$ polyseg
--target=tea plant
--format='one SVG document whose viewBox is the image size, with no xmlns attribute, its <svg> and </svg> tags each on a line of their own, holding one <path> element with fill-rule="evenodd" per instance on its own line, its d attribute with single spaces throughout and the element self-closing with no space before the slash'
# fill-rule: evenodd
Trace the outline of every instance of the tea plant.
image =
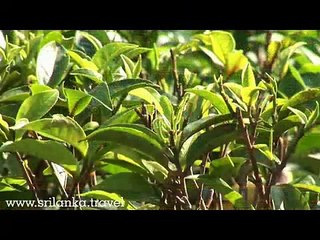
<svg viewBox="0 0 320 240">
<path fill-rule="evenodd" d="M 6 200 L 33 200 L 40 201 L 53 198 L 64 200 L 115 200 L 124 202 L 118 209 L 169 209 L 173 210 L 194 209 L 316 209 L 319 195 L 320 143 L 319 113 L 320 83 L 319 31 L 101 31 L 1 31 L 0 37 L 0 208 L 8 208 Z M 80 207 L 80 209 L 109 209 L 109 207 Z M 238 40 L 244 50 L 238 49 Z"/>
</svg>

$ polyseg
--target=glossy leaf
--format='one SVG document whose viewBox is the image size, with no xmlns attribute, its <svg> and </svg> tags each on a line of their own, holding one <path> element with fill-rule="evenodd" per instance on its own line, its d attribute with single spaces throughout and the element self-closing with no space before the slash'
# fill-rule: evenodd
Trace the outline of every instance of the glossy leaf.
<svg viewBox="0 0 320 240">
<path fill-rule="evenodd" d="M 0 103 L 9 102 L 23 102 L 29 95 L 28 89 L 24 86 L 21 87 L 13 88 L 1 94 L 0 99 Z"/>
<path fill-rule="evenodd" d="M 232 124 L 228 124 L 224 125 L 221 125 L 207 131 L 198 136 L 191 145 L 187 153 L 186 159 L 187 165 L 187 166 L 191 166 L 195 160 L 199 159 L 203 155 L 217 147 L 222 146 L 220 145 L 226 144 L 238 138 L 240 134 L 236 129 L 236 126 Z"/>
<path fill-rule="evenodd" d="M 89 104 L 92 98 L 92 97 L 87 94 L 83 92 L 78 90 L 68 89 L 65 88 L 64 91 L 68 100 L 68 109 L 71 116 L 75 116 L 81 113 Z"/>
<path fill-rule="evenodd" d="M 150 183 L 146 179 L 139 175 L 135 173 L 121 173 L 110 176 L 101 182 L 101 183 L 94 187 L 95 190 L 101 190 L 109 192 L 118 194 L 128 200 L 139 201 L 153 201 L 158 198 Z"/>
<path fill-rule="evenodd" d="M 50 118 L 46 118 L 31 122 L 22 128 L 26 130 L 31 130 L 37 132 L 42 135 L 53 140 L 62 141 L 70 144 L 79 150 L 84 157 L 87 153 L 88 145 L 87 141 L 83 141 L 86 137 L 86 136 L 83 130 L 80 126 L 76 121 L 69 117 L 65 117 L 61 114 L 57 114 Z"/>
<path fill-rule="evenodd" d="M 58 164 L 62 166 L 71 173 L 76 173 L 77 169 L 78 162 L 72 154 L 64 145 L 50 140 L 44 141 L 37 140 L 33 139 L 25 139 L 18 141 L 7 144 L 2 145 L 0 148 L 0 152 L 18 152 L 36 157 L 42 159 L 48 160 Z"/>
<path fill-rule="evenodd" d="M 272 67 L 273 64 L 279 53 L 279 51 L 281 47 L 281 42 L 276 41 L 272 41 L 268 46 L 267 51 L 267 61 L 268 65 Z"/>
<path fill-rule="evenodd" d="M 290 116 L 286 118 L 281 120 L 274 125 L 274 138 L 277 139 L 285 132 L 290 129 L 297 126 L 301 125 L 301 119 L 296 115 L 290 115 Z"/>
<path fill-rule="evenodd" d="M 280 52 L 279 56 L 275 62 L 274 72 L 278 77 L 283 78 L 286 74 L 289 66 L 288 62 L 291 57 L 296 51 L 299 48 L 305 44 L 304 42 L 298 42 L 293 45 L 287 48 Z"/>
<path fill-rule="evenodd" d="M 298 116 L 302 124 L 306 124 L 307 120 L 307 116 L 301 111 L 297 109 L 290 107 L 286 107 L 297 116 Z"/>
<path fill-rule="evenodd" d="M 52 87 L 59 85 L 62 80 L 69 63 L 69 57 L 64 47 L 53 42 L 50 42 L 44 46 L 40 51 L 38 55 L 37 62 L 37 67 L 36 71 L 37 73 L 37 77 L 39 84 L 48 85 Z"/>
<path fill-rule="evenodd" d="M 256 86 L 256 82 L 254 74 L 252 68 L 250 64 L 246 64 L 248 65 L 243 69 L 241 78 L 242 80 L 242 86 L 247 87 L 254 87 Z"/>
<path fill-rule="evenodd" d="M 248 62 L 247 56 L 243 55 L 242 51 L 233 51 L 235 52 L 231 52 L 227 55 L 226 62 L 226 73 L 228 77 L 232 75 L 234 73 L 240 70 L 244 69 Z"/>
<path fill-rule="evenodd" d="M 44 116 L 56 103 L 58 99 L 59 93 L 57 90 L 47 90 L 49 91 L 44 91 L 36 94 L 27 98 L 21 105 L 17 114 L 16 119 L 17 120 L 21 119 L 22 118 L 26 118 L 30 121 L 36 120 Z"/>
<path fill-rule="evenodd" d="M 316 102 L 316 106 L 314 110 L 312 112 L 307 121 L 305 128 L 308 129 L 314 125 L 319 117 L 319 104 L 320 103 Z"/>
<path fill-rule="evenodd" d="M 85 77 L 92 80 L 94 82 L 98 84 L 102 83 L 103 81 L 103 76 L 99 73 L 91 69 L 81 68 L 80 69 L 76 69 L 71 72 L 70 75 L 80 76 Z"/>
<path fill-rule="evenodd" d="M 210 102 L 213 106 L 215 108 L 222 114 L 226 114 L 229 113 L 229 110 L 221 95 L 219 95 L 208 90 L 202 89 L 186 89 L 186 92 L 190 92 L 195 94 L 199 96 L 204 98 Z"/>
<path fill-rule="evenodd" d="M 81 68 L 96 71 L 98 71 L 98 68 L 93 62 L 81 57 L 80 55 L 73 51 L 69 50 L 67 51 L 68 55 L 73 59 L 71 60 L 75 61 Z"/>
<path fill-rule="evenodd" d="M 148 87 L 158 88 L 158 85 L 157 85 L 150 81 L 141 79 L 124 79 L 126 80 L 122 80 L 111 82 L 109 85 L 110 94 L 112 98 L 116 97 L 120 95 L 126 94 L 132 90 L 139 88 Z"/>
<path fill-rule="evenodd" d="M 316 88 L 312 88 L 300 92 L 291 97 L 282 107 L 281 110 L 282 111 L 288 108 L 289 107 L 295 107 L 298 105 L 306 103 L 319 97 L 320 97 L 320 89 Z"/>
<path fill-rule="evenodd" d="M 220 178 L 211 177 L 206 175 L 202 175 L 204 176 L 199 176 L 199 181 L 211 187 L 223 195 L 224 198 L 226 199 L 237 209 L 253 210 L 253 207 L 248 203 L 244 200 L 241 194 L 233 190 L 225 181 Z"/>
<path fill-rule="evenodd" d="M 161 96 L 155 89 L 147 87 L 143 87 L 145 88 L 140 88 L 132 90 L 129 93 L 129 95 L 132 95 L 140 98 L 144 100 L 148 103 L 150 104 L 154 104 L 156 108 L 160 113 L 160 114 L 164 114 L 160 101 Z"/>
<path fill-rule="evenodd" d="M 215 115 L 206 117 L 193 122 L 187 125 L 183 130 L 181 135 L 180 144 L 178 145 L 182 146 L 183 143 L 191 136 L 196 133 L 205 128 L 207 128 L 215 124 L 217 124 L 232 120 L 233 119 L 231 114 L 227 114 L 223 115 Z"/>
<path fill-rule="evenodd" d="M 91 141 L 93 140 L 109 142 L 120 144 L 128 147 L 134 149 L 144 155 L 166 166 L 167 160 L 165 156 L 172 157 L 172 155 L 160 138 L 153 132 L 147 128 L 141 125 L 133 124 L 118 124 L 99 129 L 92 133 L 86 138 Z"/>
<path fill-rule="evenodd" d="M 274 203 L 275 209 L 296 210 L 309 210 L 310 208 L 307 202 L 307 201 L 301 192 L 296 188 L 294 186 L 285 184 L 286 185 L 280 185 L 272 186 L 271 191 L 271 193 L 272 199 Z"/>
<path fill-rule="evenodd" d="M 306 191 L 310 191 L 318 193 L 320 193 L 320 186 L 314 185 L 305 184 L 301 183 L 296 183 L 298 184 L 294 184 L 293 186 L 299 189 Z"/>
<path fill-rule="evenodd" d="M 219 178 L 228 179 L 233 176 L 234 177 L 235 177 L 237 172 L 237 168 L 246 161 L 247 161 L 247 159 L 243 157 L 230 157 L 228 156 L 223 158 L 215 159 L 210 163 L 210 175 Z"/>
</svg>

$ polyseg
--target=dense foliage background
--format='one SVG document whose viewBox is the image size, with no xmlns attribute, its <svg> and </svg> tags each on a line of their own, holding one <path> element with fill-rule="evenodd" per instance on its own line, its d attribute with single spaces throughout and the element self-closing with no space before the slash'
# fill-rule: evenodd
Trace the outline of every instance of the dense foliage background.
<svg viewBox="0 0 320 240">
<path fill-rule="evenodd" d="M 317 209 L 320 190 L 319 174 L 320 164 L 320 128 L 319 123 L 320 77 L 320 31 L 161 31 L 157 30 L 117 31 L 92 30 L 88 31 L 47 31 L 0 31 L 0 209 L 8 208 L 6 200 L 43 200 L 53 198 L 66 200 L 75 199 L 117 200 L 124 203 L 118 209 Z M 99 207 L 81 207 L 80 209 L 114 209 L 114 207 Z M 31 208 L 26 206 L 9 209 Z"/>
</svg>

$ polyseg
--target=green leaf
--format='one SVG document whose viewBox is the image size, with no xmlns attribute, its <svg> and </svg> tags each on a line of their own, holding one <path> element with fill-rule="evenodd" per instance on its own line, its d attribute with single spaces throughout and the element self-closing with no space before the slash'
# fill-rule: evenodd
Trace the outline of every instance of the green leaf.
<svg viewBox="0 0 320 240">
<path fill-rule="evenodd" d="M 281 79 L 286 75 L 288 68 L 289 64 L 289 60 L 291 57 L 296 51 L 299 48 L 306 44 L 303 42 L 298 42 L 293 45 L 287 48 L 280 52 L 280 53 L 274 64 L 274 71 L 275 75 L 279 77 Z"/>
<path fill-rule="evenodd" d="M 140 54 L 138 60 L 136 63 L 133 69 L 132 76 L 132 78 L 138 78 L 142 70 L 142 59 Z"/>
<path fill-rule="evenodd" d="M 56 114 L 51 118 L 46 118 L 31 122 L 22 128 L 26 130 L 31 130 L 37 132 L 42 135 L 48 138 L 59 141 L 65 142 L 75 147 L 84 156 L 86 156 L 88 149 L 88 141 L 83 141 L 86 137 L 85 133 L 81 127 L 76 121 L 69 117 L 65 117 L 60 114 Z"/>
<path fill-rule="evenodd" d="M 219 178 L 228 179 L 231 177 L 235 177 L 237 168 L 238 167 L 242 164 L 247 161 L 247 159 L 243 157 L 232 157 L 228 156 L 223 158 L 215 159 L 210 163 L 210 175 Z"/>
<path fill-rule="evenodd" d="M 316 100 L 316 105 L 315 109 L 312 112 L 307 121 L 305 128 L 308 129 L 312 127 L 316 122 L 319 117 L 319 104 Z"/>
<path fill-rule="evenodd" d="M 28 96 L 29 98 L 29 92 L 27 87 L 23 86 L 22 87 L 12 88 L 5 92 L 1 94 L 0 99 L 0 103 L 9 102 L 23 102 Z"/>
<path fill-rule="evenodd" d="M 320 186 L 306 184 L 300 183 L 296 183 L 298 184 L 294 184 L 293 186 L 299 189 L 306 191 L 310 191 L 318 193 L 320 193 Z"/>
<path fill-rule="evenodd" d="M 94 82 L 98 84 L 102 83 L 103 81 L 103 76 L 99 73 L 91 69 L 81 68 L 77 69 L 76 69 L 71 72 L 70 75 L 80 76 L 85 77 L 90 79 Z"/>
<path fill-rule="evenodd" d="M 231 75 L 240 70 L 244 69 L 247 64 L 248 64 L 248 60 L 246 56 L 244 55 L 243 55 L 242 51 L 233 51 L 235 52 L 231 52 L 227 55 L 225 68 L 226 70 L 227 77 L 231 76 Z"/>
<path fill-rule="evenodd" d="M 90 107 L 93 108 L 98 104 L 99 105 L 103 106 L 106 110 L 111 112 L 113 108 L 111 100 L 111 97 L 109 87 L 107 83 L 105 81 L 90 91 L 89 94 L 94 100 L 91 102 Z"/>
<path fill-rule="evenodd" d="M 181 136 L 179 146 L 181 147 L 186 140 L 194 134 L 205 128 L 209 127 L 212 125 L 221 123 L 232 120 L 233 118 L 231 114 L 227 114 L 223 115 L 215 115 L 202 118 L 189 124 L 184 128 L 182 133 Z"/>
<path fill-rule="evenodd" d="M 146 177 L 150 177 L 150 176 L 147 171 L 144 167 L 142 163 L 142 156 L 138 153 L 132 150 L 128 150 L 127 148 L 123 147 L 117 147 L 115 146 L 110 148 L 114 149 L 113 150 L 106 153 L 101 156 L 102 157 L 97 157 L 96 164 L 95 164 L 97 169 L 101 169 L 100 165 L 97 161 L 103 161 L 103 163 L 107 163 L 107 167 L 103 169 L 105 170 L 109 167 L 108 171 L 110 174 L 110 170 L 117 170 L 115 169 L 110 169 L 110 166 L 114 168 L 114 167 L 118 167 L 122 168 L 119 170 L 126 170 L 121 172 L 131 172 L 138 173 Z M 116 174 L 113 171 L 112 174 Z"/>
<path fill-rule="evenodd" d="M 312 63 L 306 63 L 300 68 L 302 69 L 299 69 L 300 74 L 302 74 L 311 73 L 316 74 L 320 72 L 320 65 L 316 65 Z"/>
<path fill-rule="evenodd" d="M 115 193 L 111 193 L 104 191 L 98 190 L 95 190 L 87 192 L 81 194 L 80 196 L 84 198 L 94 199 L 103 200 L 107 200 L 105 201 L 101 201 L 97 202 L 96 207 L 102 207 L 106 205 L 108 208 L 108 204 L 109 202 L 111 206 L 119 205 L 120 208 L 123 208 L 127 210 L 134 210 L 135 208 L 131 203 L 126 200 L 125 200 L 119 195 Z M 107 201 L 110 200 L 114 201 L 112 203 Z"/>
<path fill-rule="evenodd" d="M 285 184 L 283 185 L 276 185 L 271 187 L 271 193 L 272 199 L 274 203 L 275 209 L 282 209 L 282 205 L 285 210 L 310 210 L 310 208 L 307 201 L 304 196 L 298 189 L 291 185 Z"/>
<path fill-rule="evenodd" d="M 297 109 L 290 107 L 286 107 L 297 116 L 298 116 L 302 124 L 306 124 L 308 120 L 306 115 L 301 111 Z"/>
<path fill-rule="evenodd" d="M 120 95 L 126 94 L 132 90 L 139 88 L 148 87 L 159 88 L 159 86 L 148 80 L 138 79 L 126 79 L 124 80 L 116 81 L 109 83 L 109 87 L 110 93 L 112 99 Z"/>
<path fill-rule="evenodd" d="M 291 115 L 286 118 L 281 120 L 274 125 L 274 139 L 278 139 L 281 135 L 289 129 L 293 128 L 294 127 L 301 125 L 301 121 L 299 117 L 296 115 Z"/>
<path fill-rule="evenodd" d="M 52 90 L 52 88 L 50 88 L 50 87 L 46 85 L 32 84 L 30 87 L 30 89 L 32 93 L 32 95 L 36 95 L 35 94 L 49 90 Z"/>
<path fill-rule="evenodd" d="M 56 103 L 58 99 L 59 94 L 58 90 L 53 89 L 55 90 L 50 90 L 41 92 L 29 97 L 24 101 L 20 107 L 16 117 L 16 121 L 22 118 L 26 118 L 30 121 L 36 120 L 44 116 Z"/>
<path fill-rule="evenodd" d="M 235 49 L 235 42 L 233 37 L 230 33 L 222 31 L 214 31 L 210 33 L 210 36 L 212 47 L 213 52 L 217 55 L 220 60 L 225 63 L 227 54 L 231 52 Z"/>
<path fill-rule="evenodd" d="M 167 147 L 157 135 L 149 129 L 141 125 L 133 124 L 119 124 L 106 127 L 99 129 L 92 133 L 86 138 L 89 140 L 93 140 L 109 142 L 120 144 L 128 147 L 133 149 L 146 156 L 166 166 L 167 166 L 167 161 L 166 154 L 168 157 L 172 157 L 172 153 L 168 151 Z"/>
<path fill-rule="evenodd" d="M 230 33 L 223 31 L 213 31 L 208 34 L 200 34 L 195 36 L 195 38 L 197 38 L 203 41 L 205 45 L 211 45 L 212 49 L 212 51 L 222 63 L 226 63 L 226 58 L 227 54 L 235 50 L 235 43 L 234 39 Z"/>
<path fill-rule="evenodd" d="M 225 114 L 229 113 L 229 110 L 226 104 L 221 95 L 219 95 L 208 90 L 202 89 L 187 89 L 184 91 L 193 93 L 199 96 L 204 98 L 210 102 L 216 110 L 217 109 L 221 114 Z"/>
<path fill-rule="evenodd" d="M 295 107 L 298 105 L 306 103 L 319 97 L 320 97 L 320 89 L 318 88 L 312 88 L 299 92 L 293 96 L 285 103 L 283 105 L 281 109 L 281 111 L 283 111 L 287 109 L 289 107 Z"/>
<path fill-rule="evenodd" d="M 126 74 L 127 74 L 127 78 L 133 78 L 132 75 L 133 77 L 134 62 L 129 58 L 122 54 L 123 55 L 120 55 L 124 65 Z"/>
<path fill-rule="evenodd" d="M 98 68 L 93 62 L 79 56 L 76 52 L 69 50 L 67 52 L 70 57 L 71 57 L 73 61 L 75 61 L 77 65 L 84 69 L 88 69 L 94 71 L 98 71 Z"/>
<path fill-rule="evenodd" d="M 232 124 L 224 124 L 226 125 L 221 125 L 207 131 L 198 136 L 195 140 L 191 145 L 187 153 L 186 159 L 187 167 L 192 165 L 194 161 L 201 157 L 202 155 L 207 153 L 215 148 L 228 143 L 238 138 L 240 135 L 239 131 L 236 130 L 236 126 Z"/>
<path fill-rule="evenodd" d="M 78 162 L 72 154 L 64 145 L 50 140 L 46 141 L 42 141 L 33 139 L 25 139 L 11 143 L 2 145 L 0 148 L 0 152 L 18 152 L 36 157 L 42 159 L 48 160 L 58 164 L 62 166 L 71 173 L 76 173 L 77 169 Z"/>
<path fill-rule="evenodd" d="M 307 87 L 305 83 L 298 70 L 291 64 L 289 65 L 289 69 L 292 75 L 303 88 L 303 89 L 307 89 Z"/>
<path fill-rule="evenodd" d="M 279 53 L 279 51 L 281 47 L 281 42 L 276 41 L 272 41 L 268 46 L 267 51 L 267 64 L 272 67 L 273 64 Z"/>
<path fill-rule="evenodd" d="M 278 161 L 279 163 L 279 159 L 277 159 L 277 157 L 273 155 L 273 154 L 268 146 L 269 145 L 263 144 L 257 144 L 255 145 L 254 146 L 255 150 L 256 149 L 260 152 L 270 160 L 273 161 Z"/>
<path fill-rule="evenodd" d="M 144 166 L 153 177 L 154 178 L 161 183 L 168 177 L 168 170 L 161 165 L 157 162 L 151 161 L 142 160 L 142 163 Z"/>
<path fill-rule="evenodd" d="M 167 97 L 163 95 L 160 98 L 160 104 L 163 111 L 163 114 L 167 119 L 170 123 L 171 124 L 173 124 L 174 112 L 174 110 L 172 104 L 168 98 L 169 97 Z"/>
<path fill-rule="evenodd" d="M 101 183 L 94 187 L 94 189 L 108 191 L 106 192 L 114 193 L 118 194 L 126 199 L 134 201 L 153 201 L 159 198 L 156 194 L 152 187 L 145 178 L 135 173 L 121 173 L 110 176 L 101 182 Z"/>
<path fill-rule="evenodd" d="M 149 87 L 143 87 L 145 88 L 141 88 L 135 89 L 130 91 L 129 94 L 140 98 L 144 100 L 148 103 L 151 104 L 155 104 L 156 109 L 163 115 L 164 113 L 161 105 L 160 102 L 161 95 L 154 89 Z"/>
<path fill-rule="evenodd" d="M 243 101 L 244 102 L 248 105 L 246 106 L 250 106 L 254 105 L 256 101 L 258 96 L 258 92 L 262 90 L 263 92 L 263 89 L 258 87 L 243 87 L 241 90 L 241 97 Z"/>
<path fill-rule="evenodd" d="M 249 62 L 246 67 L 243 69 L 241 77 L 242 81 L 242 86 L 245 87 L 254 87 L 256 86 L 256 82 L 254 74 L 251 66 Z"/>
<path fill-rule="evenodd" d="M 132 58 L 139 55 L 140 54 L 148 51 L 151 49 L 146 48 L 142 48 L 137 45 L 128 43 L 123 43 L 117 42 L 115 43 L 110 43 L 106 45 L 102 48 L 98 50 L 95 54 L 92 59 L 93 61 L 99 69 L 103 70 L 114 69 L 118 67 L 120 63 L 116 63 L 116 59 L 120 57 L 121 53 L 127 56 L 128 58 Z"/>
<path fill-rule="evenodd" d="M 95 130 L 99 127 L 99 123 L 95 121 L 89 121 L 91 122 L 87 122 L 83 127 L 83 130 L 86 131 L 91 131 Z"/>
<path fill-rule="evenodd" d="M 51 42 L 42 47 L 38 55 L 36 71 L 39 84 L 46 85 L 53 87 L 57 86 L 61 82 L 66 71 L 69 63 L 69 57 L 64 47 L 54 42 Z"/>
<path fill-rule="evenodd" d="M 68 109 L 71 116 L 75 116 L 81 113 L 89 104 L 92 98 L 92 97 L 85 93 L 81 91 L 77 90 L 69 89 L 65 88 L 64 91 L 68 101 Z"/>
<path fill-rule="evenodd" d="M 206 175 L 201 175 L 203 176 L 199 176 L 198 180 L 203 183 L 213 188 L 217 191 L 222 194 L 224 198 L 228 200 L 236 209 L 253 210 L 253 207 L 248 203 L 244 200 L 241 194 L 233 190 L 225 181 L 220 178 L 217 178 Z"/>
</svg>

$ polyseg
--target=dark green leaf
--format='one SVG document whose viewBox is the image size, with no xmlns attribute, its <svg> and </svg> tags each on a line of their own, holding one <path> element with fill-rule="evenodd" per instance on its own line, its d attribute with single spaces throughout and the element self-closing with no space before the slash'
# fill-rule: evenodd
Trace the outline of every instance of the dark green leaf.
<svg viewBox="0 0 320 240">
<path fill-rule="evenodd" d="M 198 180 L 203 183 L 213 188 L 224 196 L 224 198 L 228 200 L 236 209 L 253 210 L 253 207 L 248 203 L 244 200 L 241 194 L 233 190 L 225 181 L 220 178 L 217 178 L 206 175 L 202 175 L 204 176 L 199 176 Z"/>
<path fill-rule="evenodd" d="M 233 124 L 227 124 L 225 125 L 221 125 L 207 131 L 198 136 L 195 140 L 191 145 L 187 153 L 186 160 L 187 166 L 191 166 L 192 165 L 194 161 L 201 157 L 202 155 L 207 153 L 217 147 L 221 146 L 230 142 L 236 139 L 240 136 L 240 134 L 238 130 L 236 130 L 236 126 Z"/>
<path fill-rule="evenodd" d="M 284 185 L 280 185 L 272 186 L 271 191 L 272 200 L 273 200 L 275 208 L 276 209 L 295 210 L 310 210 L 310 208 L 307 201 L 304 196 L 298 189 L 291 185 L 286 184 Z"/>
<path fill-rule="evenodd" d="M 156 161 L 161 163 L 166 167 L 167 159 L 166 155 L 172 158 L 172 154 L 168 150 L 166 146 L 158 136 L 153 132 L 147 128 L 141 125 L 133 124 L 119 124 L 106 127 L 99 129 L 92 133 L 86 138 L 89 140 L 95 140 L 100 141 L 111 142 L 119 144 L 132 148 L 150 158 Z"/>
<path fill-rule="evenodd" d="M 88 148 L 88 141 L 83 141 L 86 137 L 86 136 L 83 130 L 80 126 L 76 121 L 69 117 L 65 117 L 59 114 L 55 114 L 57 115 L 53 115 L 53 118 L 46 118 L 31 122 L 23 127 L 22 129 L 35 131 L 44 136 L 50 138 L 54 140 L 62 141 L 70 144 L 76 148 L 81 152 L 83 156 L 86 156 Z"/>
<path fill-rule="evenodd" d="M 205 117 L 196 121 L 193 122 L 187 125 L 183 130 L 180 141 L 179 146 L 182 146 L 183 144 L 189 137 L 203 129 L 211 126 L 212 125 L 222 123 L 226 121 L 229 121 L 233 119 L 231 114 L 227 114 L 223 115 L 217 115 Z"/>
<path fill-rule="evenodd" d="M 72 154 L 64 145 L 50 140 L 46 141 L 42 141 L 33 139 L 25 139 L 11 143 L 2 145 L 0 148 L 0 152 L 18 152 L 36 157 L 42 159 L 48 160 L 63 166 L 64 168 L 72 173 L 76 173 L 78 163 Z"/>
<path fill-rule="evenodd" d="M 103 190 L 112 193 L 118 194 L 126 199 L 136 201 L 154 201 L 160 198 L 156 194 L 152 187 L 145 178 L 135 173 L 120 173 L 108 177 L 101 183 L 94 187 L 94 189 L 99 190 Z"/>
<path fill-rule="evenodd" d="M 123 80 L 111 82 L 109 85 L 110 93 L 112 99 L 120 95 L 126 94 L 132 90 L 139 88 L 147 87 L 151 87 L 158 88 L 159 86 L 148 80 L 138 79 L 127 79 Z"/>
</svg>

